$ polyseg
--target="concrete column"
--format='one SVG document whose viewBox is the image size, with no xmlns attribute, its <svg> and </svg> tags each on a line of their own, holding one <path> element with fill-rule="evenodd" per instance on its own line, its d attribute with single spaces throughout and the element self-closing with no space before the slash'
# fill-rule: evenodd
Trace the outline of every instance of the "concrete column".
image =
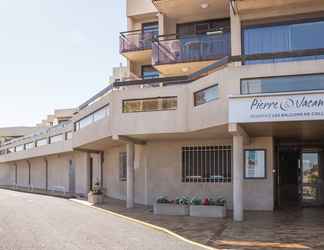
<svg viewBox="0 0 324 250">
<path fill-rule="evenodd" d="M 233 217 L 234 221 L 243 221 L 243 136 L 239 135 L 234 135 L 233 138 Z"/>
<path fill-rule="evenodd" d="M 48 160 L 46 159 L 44 159 L 45 165 L 45 188 L 47 192 L 48 190 Z"/>
<path fill-rule="evenodd" d="M 161 13 L 159 13 L 158 16 L 158 21 L 159 35 L 165 35 L 167 31 L 166 30 L 166 18 L 165 14 Z"/>
<path fill-rule="evenodd" d="M 127 200 L 127 208 L 132 208 L 134 207 L 135 193 L 135 173 L 134 162 L 135 148 L 135 144 L 131 142 L 128 142 L 127 145 L 127 192 L 126 196 Z"/>
<path fill-rule="evenodd" d="M 231 48 L 232 56 L 238 56 L 242 54 L 242 50 L 241 31 L 241 23 L 239 15 L 234 13 L 231 7 L 230 8 L 230 15 L 231 33 Z"/>
<path fill-rule="evenodd" d="M 28 183 L 30 189 L 31 183 L 31 164 L 29 160 L 27 160 L 28 168 Z"/>
</svg>

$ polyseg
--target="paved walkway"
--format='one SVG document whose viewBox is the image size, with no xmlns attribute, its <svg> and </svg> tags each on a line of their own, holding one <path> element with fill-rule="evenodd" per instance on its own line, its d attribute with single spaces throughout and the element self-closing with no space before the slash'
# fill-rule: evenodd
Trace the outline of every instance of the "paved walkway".
<svg viewBox="0 0 324 250">
<path fill-rule="evenodd" d="M 152 224 L 166 228 L 186 238 L 206 245 L 220 249 L 238 249 L 251 250 L 256 249 L 260 250 L 269 249 L 309 249 L 324 250 L 324 208 L 313 208 L 290 210 L 273 213 L 271 212 L 247 212 L 244 223 L 234 223 L 230 217 L 226 219 L 198 218 L 186 216 L 161 216 L 153 215 L 152 208 L 138 205 L 133 209 L 126 209 L 123 201 L 111 199 L 107 199 L 105 204 L 98 207 L 111 211 Z"/>
<path fill-rule="evenodd" d="M 144 226 L 92 208 L 81 205 L 66 199 L 36 194 L 26 193 L 0 189 L 0 250 L 35 250 L 39 249 L 54 250 L 81 250 L 122 250 L 126 249 L 133 250 L 198 250 L 202 248 L 193 245 L 160 231 L 155 230 Z"/>
</svg>

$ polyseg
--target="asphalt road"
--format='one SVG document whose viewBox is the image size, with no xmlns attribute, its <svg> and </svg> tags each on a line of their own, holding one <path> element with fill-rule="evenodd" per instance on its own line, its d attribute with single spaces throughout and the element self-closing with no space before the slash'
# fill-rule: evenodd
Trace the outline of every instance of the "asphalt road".
<svg viewBox="0 0 324 250">
<path fill-rule="evenodd" d="M 93 250 L 106 249 L 113 250 L 117 249 L 144 250 L 149 249 L 160 250 L 164 249 L 169 250 L 197 250 L 202 248 L 190 244 L 164 233 L 92 208 L 80 205 L 68 200 L 60 198 L 4 190 L 0 189 L 0 250 L 28 250 L 33 249 L 66 250 L 82 249 Z"/>
</svg>

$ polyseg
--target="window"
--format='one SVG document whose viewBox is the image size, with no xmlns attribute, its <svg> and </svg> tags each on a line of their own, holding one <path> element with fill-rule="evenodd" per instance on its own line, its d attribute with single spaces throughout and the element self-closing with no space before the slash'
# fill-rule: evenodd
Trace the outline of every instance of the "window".
<svg viewBox="0 0 324 250">
<path fill-rule="evenodd" d="M 28 149 L 31 149 L 35 147 L 35 143 L 33 142 L 32 142 L 25 144 L 26 151 Z"/>
<path fill-rule="evenodd" d="M 119 155 L 119 176 L 121 181 L 126 181 L 127 179 L 127 153 L 125 152 L 120 152 Z"/>
<path fill-rule="evenodd" d="M 283 52 L 311 49 L 318 49 L 324 47 L 324 21 L 296 23 L 257 27 L 248 27 L 244 29 L 244 54 L 247 55 L 264 53 Z M 285 61 L 300 60 L 320 58 L 324 58 L 324 56 L 313 56 L 313 57 L 282 59 L 276 59 L 276 61 Z M 261 61 L 252 61 L 249 63 L 256 63 Z M 263 60 L 262 62 L 267 62 L 267 60 Z"/>
<path fill-rule="evenodd" d="M 244 177 L 247 179 L 262 179 L 266 178 L 266 150 L 245 150 L 244 157 L 245 166 L 244 171 Z"/>
<path fill-rule="evenodd" d="M 50 143 L 52 144 L 58 142 L 63 141 L 64 137 L 63 139 L 63 134 L 59 134 L 61 135 L 58 135 L 50 137 Z"/>
<path fill-rule="evenodd" d="M 104 106 L 106 107 L 101 108 L 94 112 L 86 116 L 75 123 L 75 130 L 77 131 L 93 123 L 103 119 L 109 116 L 109 106 Z"/>
<path fill-rule="evenodd" d="M 161 97 L 157 98 L 138 99 L 132 100 L 123 100 L 123 113 L 140 112 L 158 111 L 171 110 L 175 110 L 177 107 L 177 97 Z"/>
<path fill-rule="evenodd" d="M 194 92 L 194 105 L 197 106 L 206 103 L 210 102 L 217 99 L 218 98 L 219 90 L 218 84 L 212 86 L 196 92 L 195 94 Z"/>
<path fill-rule="evenodd" d="M 144 49 L 148 49 L 152 47 L 152 40 L 154 37 L 159 35 L 158 24 L 158 22 L 151 22 L 149 23 L 143 23 L 142 26 L 142 39 L 143 47 Z"/>
<path fill-rule="evenodd" d="M 208 32 L 221 29 L 226 29 L 228 30 L 230 26 L 230 22 L 229 19 L 221 19 L 217 20 L 211 20 L 196 22 L 191 23 L 177 24 L 177 34 L 185 35 L 192 34 L 205 34 Z"/>
<path fill-rule="evenodd" d="M 73 133 L 72 135 L 72 131 L 68 131 L 70 132 L 66 132 L 65 137 L 66 140 L 68 140 L 72 139 Z"/>
<path fill-rule="evenodd" d="M 187 146 L 182 148 L 182 181 L 191 183 L 192 182 L 201 182 L 222 183 L 226 183 L 231 182 L 232 174 L 232 147 L 229 145 L 218 145 L 216 146 Z"/>
<path fill-rule="evenodd" d="M 17 145 L 15 151 L 17 152 L 24 151 L 24 145 L 19 145 L 18 147 Z"/>
<path fill-rule="evenodd" d="M 148 79 L 159 78 L 160 75 L 158 71 L 154 69 L 151 65 L 143 65 L 142 68 L 142 79 Z"/>
<path fill-rule="evenodd" d="M 241 94 L 248 94 L 265 93 L 288 92 L 308 91 L 315 90 L 324 90 L 324 74 L 317 74 L 315 75 L 306 75 L 288 76 L 284 76 L 268 78 L 245 79 L 241 80 Z"/>
<path fill-rule="evenodd" d="M 36 141 L 36 147 L 38 147 L 43 146 L 48 144 L 48 140 L 46 137 L 45 139 L 41 139 Z"/>
</svg>

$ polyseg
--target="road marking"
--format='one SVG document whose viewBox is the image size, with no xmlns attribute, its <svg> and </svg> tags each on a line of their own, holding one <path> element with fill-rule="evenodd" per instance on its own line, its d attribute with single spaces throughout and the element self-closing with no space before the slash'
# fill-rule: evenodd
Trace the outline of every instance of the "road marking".
<svg viewBox="0 0 324 250">
<path fill-rule="evenodd" d="M 209 250 L 221 250 L 211 247 L 202 244 L 188 239 L 180 235 L 169 230 L 169 229 L 158 226 L 139 220 L 126 216 L 116 213 L 112 211 L 94 206 L 90 203 L 86 201 L 82 200 L 74 199 L 69 199 L 69 200 L 81 205 L 90 207 L 109 214 L 125 219 L 129 221 L 137 223 L 156 230 L 161 231 L 172 236 L 192 245 L 193 245 Z"/>
</svg>

